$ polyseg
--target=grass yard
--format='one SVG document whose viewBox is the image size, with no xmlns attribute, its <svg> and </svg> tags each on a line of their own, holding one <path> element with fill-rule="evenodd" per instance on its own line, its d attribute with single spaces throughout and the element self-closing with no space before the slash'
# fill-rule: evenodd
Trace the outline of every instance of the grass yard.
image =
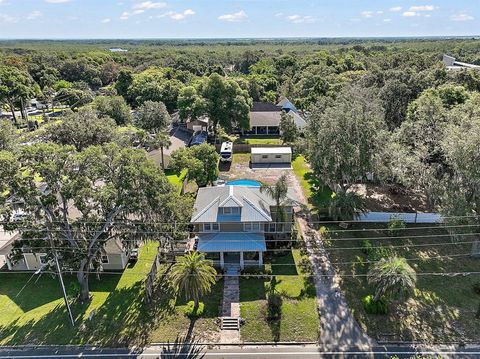
<svg viewBox="0 0 480 359">
<path fill-rule="evenodd" d="M 155 302 L 150 305 L 144 304 L 143 283 L 156 254 L 156 244 L 151 243 L 141 247 L 139 261 L 119 275 L 103 275 L 99 281 L 93 275 L 90 281 L 90 287 L 93 298 L 89 304 L 74 304 L 72 307 L 77 324 L 74 329 L 70 325 L 57 279 L 44 275 L 38 279 L 34 278 L 27 284 L 31 274 L 18 274 L 4 273 L 0 275 L 0 345 L 39 344 L 90 344 L 112 346 L 121 346 L 146 343 L 153 341 L 173 340 L 179 334 L 184 334 L 190 329 L 190 321 L 183 315 L 184 301 L 176 298 L 169 290 L 162 289 Z M 216 329 L 215 323 L 221 298 L 221 283 L 218 283 L 206 302 L 205 317 L 197 320 L 192 330 L 202 338 L 213 334 Z M 65 276 L 66 288 L 76 279 L 72 276 Z M 93 311 L 93 320 L 87 319 Z"/>
<path fill-rule="evenodd" d="M 241 278 L 240 283 L 241 317 L 246 320 L 241 329 L 241 337 L 244 342 L 275 341 L 299 341 L 310 342 L 317 341 L 319 334 L 319 318 L 317 313 L 315 289 L 309 278 L 302 277 L 303 272 L 300 266 L 302 258 L 300 250 L 287 251 L 284 255 L 277 254 L 273 257 L 265 257 L 265 264 L 266 270 L 271 269 L 275 279 L 274 283 L 276 291 L 280 294 L 282 299 L 281 310 L 281 319 L 272 321 L 267 320 L 267 293 L 271 284 L 270 279 L 258 278 Z"/>
<path fill-rule="evenodd" d="M 235 143 L 240 144 L 261 145 L 281 145 L 282 143 L 282 139 L 280 138 L 269 136 L 250 136 L 248 137 L 240 138 L 235 141 Z"/>
<path fill-rule="evenodd" d="M 428 343 L 439 342 L 477 342 L 480 337 L 480 328 L 479 319 L 475 317 L 480 305 L 480 295 L 474 291 L 474 285 L 480 287 L 480 275 L 448 277 L 450 276 L 424 276 L 418 275 L 417 288 L 414 296 L 403 303 L 399 302 L 390 304 L 390 313 L 386 315 L 372 315 L 365 312 L 361 303 L 362 297 L 374 293 L 374 288 L 369 285 L 365 277 L 357 276 L 367 273 L 368 267 L 365 254 L 359 249 L 346 249 L 360 246 L 363 238 L 388 237 L 387 231 L 381 231 L 386 225 L 361 224 L 361 227 L 353 227 L 349 229 L 363 229 L 359 232 L 339 232 L 335 235 L 332 228 L 333 238 L 348 239 L 343 241 L 330 241 L 328 248 L 330 258 L 333 263 L 354 262 L 349 264 L 335 264 L 340 275 L 356 275 L 352 277 L 342 276 L 342 288 L 345 293 L 350 306 L 354 311 L 356 318 L 372 337 L 382 340 L 397 340 L 420 341 Z M 439 237 L 447 234 L 442 227 L 423 229 L 418 225 L 404 231 L 399 235 L 411 238 L 393 238 L 370 240 L 372 245 L 390 247 L 387 251 L 388 255 L 397 255 L 409 259 L 409 264 L 418 272 L 460 272 L 477 271 L 480 267 L 480 260 L 469 257 L 471 244 L 453 244 L 449 236 Z M 471 236 L 461 241 L 473 241 Z M 420 238 L 414 238 L 410 236 L 431 236 Z M 445 245 L 433 246 L 427 245 L 432 243 Z M 422 247 L 412 247 L 419 244 L 426 245 Z M 423 223 L 422 227 L 433 227 Z M 391 248 L 398 245 L 402 248 Z"/>
<path fill-rule="evenodd" d="M 178 188 L 179 192 L 180 191 L 184 180 L 187 173 L 187 170 L 185 169 L 178 175 L 171 170 L 166 169 L 165 172 L 165 176 L 166 174 L 167 178 L 171 184 Z"/>
<path fill-rule="evenodd" d="M 309 205 L 313 207 L 320 208 L 327 206 L 330 199 L 332 193 L 329 188 L 321 183 L 318 179 L 314 177 L 309 165 L 306 160 L 302 155 L 298 155 L 292 162 L 292 167 L 295 174 L 299 180 L 302 187 L 305 195 L 309 202 Z"/>
</svg>

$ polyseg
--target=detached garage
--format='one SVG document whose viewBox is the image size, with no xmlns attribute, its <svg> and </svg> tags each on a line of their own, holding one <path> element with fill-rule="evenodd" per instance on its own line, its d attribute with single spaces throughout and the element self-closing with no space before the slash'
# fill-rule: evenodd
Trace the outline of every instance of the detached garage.
<svg viewBox="0 0 480 359">
<path fill-rule="evenodd" d="M 262 164 L 287 164 L 290 166 L 292 158 L 292 152 L 291 147 L 251 147 L 251 160 L 252 166 Z"/>
</svg>

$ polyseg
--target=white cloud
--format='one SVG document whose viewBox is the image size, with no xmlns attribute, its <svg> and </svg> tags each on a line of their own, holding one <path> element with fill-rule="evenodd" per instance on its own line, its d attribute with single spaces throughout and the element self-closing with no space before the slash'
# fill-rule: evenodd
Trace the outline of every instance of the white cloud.
<svg viewBox="0 0 480 359">
<path fill-rule="evenodd" d="M 374 12 L 372 11 L 362 11 L 361 14 L 362 17 L 367 18 L 372 18 L 374 14 Z"/>
<path fill-rule="evenodd" d="M 287 21 L 297 24 L 304 23 L 312 23 L 316 21 L 315 17 L 309 16 L 295 15 L 291 15 L 286 17 Z"/>
<path fill-rule="evenodd" d="M 168 17 L 172 19 L 172 20 L 179 21 L 184 20 L 187 16 L 191 16 L 195 14 L 195 13 L 196 12 L 191 9 L 187 9 L 180 13 L 172 11 L 170 11 L 164 14 L 158 16 L 159 18 Z"/>
<path fill-rule="evenodd" d="M 111 22 L 111 19 L 110 18 L 106 18 L 102 20 L 101 23 L 107 23 Z"/>
<path fill-rule="evenodd" d="M 41 11 L 36 10 L 31 12 L 27 15 L 27 19 L 29 20 L 33 20 L 38 18 L 42 16 L 43 15 Z"/>
<path fill-rule="evenodd" d="M 459 13 L 461 14 L 455 14 L 450 16 L 450 20 L 455 21 L 463 22 L 464 21 L 470 21 L 475 19 L 474 17 L 468 14 L 464 13 Z"/>
<path fill-rule="evenodd" d="M 144 1 L 146 2 L 137 3 L 132 6 L 132 10 L 131 12 L 125 11 L 121 14 L 120 19 L 122 20 L 126 20 L 133 16 L 141 14 L 148 10 L 164 8 L 168 5 L 164 2 L 160 2 Z"/>
<path fill-rule="evenodd" d="M 225 14 L 218 17 L 218 19 L 222 21 L 233 22 L 240 22 L 246 19 L 248 16 L 244 10 L 240 10 L 240 11 L 235 13 L 229 14 Z"/>
<path fill-rule="evenodd" d="M 11 15 L 4 14 L 0 14 L 0 24 L 3 23 L 16 23 L 18 22 L 18 18 L 10 16 Z"/>
<path fill-rule="evenodd" d="M 139 9 L 143 10 L 154 9 L 164 8 L 168 5 L 164 2 L 157 2 L 147 1 L 145 2 L 144 2 L 133 5 L 132 9 Z"/>
<path fill-rule="evenodd" d="M 378 14 L 383 14 L 384 12 L 380 10 L 375 12 Z"/>
<path fill-rule="evenodd" d="M 384 22 L 390 22 L 393 20 L 389 18 L 387 18 L 382 21 Z"/>
<path fill-rule="evenodd" d="M 389 9 L 389 11 L 394 12 L 399 12 L 403 9 L 402 8 L 401 6 L 395 6 L 397 7 L 393 7 Z"/>
<path fill-rule="evenodd" d="M 419 6 L 411 6 L 409 9 L 409 11 L 419 12 L 426 11 L 431 11 L 435 10 L 435 6 L 431 5 L 423 5 Z"/>
<path fill-rule="evenodd" d="M 284 14 L 281 12 L 277 13 L 276 12 L 275 17 L 282 17 Z"/>
<path fill-rule="evenodd" d="M 45 2 L 54 4 L 65 3 L 72 1 L 70 0 L 45 0 Z"/>
<path fill-rule="evenodd" d="M 437 8 L 436 7 L 432 5 L 422 5 L 418 6 L 411 6 L 408 11 L 405 11 L 402 15 L 405 17 L 414 17 L 418 16 L 431 17 L 431 15 L 429 14 L 421 14 L 424 12 L 429 12 L 433 11 Z"/>
</svg>

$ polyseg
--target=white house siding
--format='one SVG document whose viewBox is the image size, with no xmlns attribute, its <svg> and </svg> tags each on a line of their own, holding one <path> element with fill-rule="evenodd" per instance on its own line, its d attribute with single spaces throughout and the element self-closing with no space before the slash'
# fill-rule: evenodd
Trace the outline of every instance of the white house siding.
<svg viewBox="0 0 480 359">
<path fill-rule="evenodd" d="M 128 263 L 128 259 L 126 255 L 124 253 L 120 253 L 116 254 L 108 253 L 110 254 L 107 254 L 108 259 L 108 263 L 102 263 L 102 267 L 104 271 L 108 271 L 110 270 L 115 271 L 120 270 L 124 270 L 124 269 Z"/>
<path fill-rule="evenodd" d="M 251 149 L 251 160 L 252 164 L 278 163 L 291 163 L 292 157 L 292 152 L 290 147 L 255 147 Z"/>
</svg>

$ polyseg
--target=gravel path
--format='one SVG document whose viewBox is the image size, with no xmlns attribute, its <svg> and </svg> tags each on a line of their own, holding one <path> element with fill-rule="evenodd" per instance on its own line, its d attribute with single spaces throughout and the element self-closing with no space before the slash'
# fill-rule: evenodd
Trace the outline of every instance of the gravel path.
<svg viewBox="0 0 480 359">
<path fill-rule="evenodd" d="M 308 215 L 301 212 L 301 208 L 297 208 L 299 226 L 306 243 L 307 250 L 314 269 L 314 277 L 317 296 L 317 306 L 319 311 L 321 324 L 320 337 L 320 343 L 329 348 L 348 348 L 357 347 L 361 349 L 365 349 L 374 345 L 374 341 L 361 329 L 348 306 L 339 284 L 340 279 L 331 264 L 330 260 L 321 240 L 319 233 L 310 227 L 308 223 L 310 219 Z M 300 202 L 306 204 L 308 203 L 300 183 L 292 170 L 289 174 L 290 185 Z"/>
</svg>

